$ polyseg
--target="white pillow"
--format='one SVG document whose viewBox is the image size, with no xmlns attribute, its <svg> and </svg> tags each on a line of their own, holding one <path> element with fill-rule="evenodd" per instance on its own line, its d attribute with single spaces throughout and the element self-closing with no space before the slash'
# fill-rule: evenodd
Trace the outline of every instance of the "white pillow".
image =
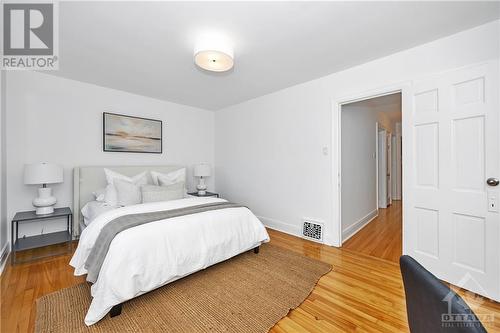
<svg viewBox="0 0 500 333">
<path fill-rule="evenodd" d="M 114 185 L 115 180 L 119 179 L 136 185 L 138 186 L 147 184 L 147 174 L 145 171 L 134 176 L 130 177 L 123 175 L 119 173 L 106 168 L 104 170 L 108 184 L 105 191 L 105 196 L 104 201 L 109 205 L 115 206 L 119 204 L 119 200 L 117 191 Z"/>
<path fill-rule="evenodd" d="M 154 171 L 150 171 L 154 186 L 155 185 L 160 185 L 159 180 L 161 178 L 165 184 L 172 184 L 181 182 L 185 182 L 186 178 L 186 170 L 187 169 L 183 168 L 166 174 L 165 173 L 161 173 Z"/>
<path fill-rule="evenodd" d="M 118 204 L 118 195 L 116 189 L 114 185 L 108 184 L 106 188 L 105 189 L 105 195 L 104 202 L 109 205 L 113 206 L 117 206 Z"/>
<path fill-rule="evenodd" d="M 105 176 L 106 174 L 106 179 L 108 184 L 114 185 L 114 180 L 116 179 L 120 179 L 138 185 L 142 185 L 147 184 L 147 175 L 146 171 L 140 173 L 132 177 L 129 177 L 119 173 L 106 168 L 104 168 Z"/>
<path fill-rule="evenodd" d="M 119 208 L 120 207 L 109 205 L 103 202 L 95 201 L 91 201 L 86 204 L 85 204 L 81 210 L 82 214 L 84 218 L 84 224 L 87 226 L 96 218 L 103 213 L 114 209 Z"/>
<path fill-rule="evenodd" d="M 142 202 L 141 187 L 133 183 L 119 179 L 114 179 L 114 186 L 116 190 L 117 196 L 117 204 L 120 206 L 126 206 L 138 204 Z"/>
<path fill-rule="evenodd" d="M 184 188 L 185 186 L 184 182 L 177 182 L 179 183 L 171 184 L 166 186 L 146 185 L 141 185 L 142 199 L 143 203 L 151 202 L 166 201 L 175 200 L 184 198 L 184 194 L 185 192 Z"/>
</svg>

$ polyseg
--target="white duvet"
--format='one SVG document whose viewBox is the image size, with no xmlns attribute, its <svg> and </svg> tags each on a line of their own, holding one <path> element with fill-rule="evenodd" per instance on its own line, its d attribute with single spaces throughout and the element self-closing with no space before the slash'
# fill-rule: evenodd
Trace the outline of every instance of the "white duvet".
<svg viewBox="0 0 500 333">
<path fill-rule="evenodd" d="M 113 306 L 145 293 L 173 281 L 251 249 L 270 239 L 263 225 L 248 208 L 229 208 L 157 221 L 128 229 L 118 234 L 112 242 L 103 264 L 97 282 L 91 286 L 92 302 L 85 318 L 85 323 L 90 326 L 103 318 Z M 70 262 L 75 269 L 75 275 L 83 275 L 87 273 L 84 267 L 85 262 L 103 226 L 117 217 L 129 214 L 180 208 L 214 202 L 221 202 L 226 200 L 215 198 L 205 198 L 194 197 L 171 201 L 148 203 L 118 208 L 101 214 L 82 232 L 77 249 Z"/>
</svg>

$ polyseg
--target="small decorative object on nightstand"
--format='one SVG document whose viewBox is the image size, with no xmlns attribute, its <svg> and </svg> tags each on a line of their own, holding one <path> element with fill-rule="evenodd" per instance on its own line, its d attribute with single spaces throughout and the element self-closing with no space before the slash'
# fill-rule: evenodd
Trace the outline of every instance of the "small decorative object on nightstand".
<svg viewBox="0 0 500 333">
<path fill-rule="evenodd" d="M 206 193 L 207 186 L 206 186 L 204 177 L 207 177 L 211 175 L 211 168 L 209 164 L 199 164 L 194 166 L 194 176 L 196 177 L 200 177 L 198 186 L 197 184 L 198 194 L 200 196 L 205 196 L 207 192 Z"/>
<path fill-rule="evenodd" d="M 54 206 L 57 200 L 52 194 L 52 190 L 46 186 L 46 184 L 59 183 L 63 183 L 63 170 L 61 166 L 55 164 L 42 162 L 44 163 L 26 164 L 24 171 L 24 183 L 28 185 L 37 184 L 42 184 L 42 187 L 38 189 L 38 197 L 34 198 L 32 203 L 36 208 L 36 214 L 39 215 L 50 214 L 54 213 Z"/>
<path fill-rule="evenodd" d="M 11 260 L 14 265 L 16 262 L 16 253 L 20 251 L 58 244 L 67 243 L 67 253 L 71 253 L 72 229 L 73 217 L 71 209 L 67 206 L 62 208 L 56 208 L 52 214 L 39 215 L 34 211 L 17 212 L 11 222 L 11 237 L 12 251 Z M 49 219 L 56 219 L 58 218 L 66 218 L 66 230 L 57 232 L 48 233 L 40 235 L 19 238 L 18 231 L 19 223 L 38 221 Z M 53 253 L 48 255 L 54 255 Z"/>
<path fill-rule="evenodd" d="M 215 197 L 219 198 L 220 197 L 218 193 L 211 192 L 205 191 L 205 194 L 201 195 L 200 196 L 199 192 L 193 192 L 187 194 L 190 195 L 200 197 Z"/>
</svg>

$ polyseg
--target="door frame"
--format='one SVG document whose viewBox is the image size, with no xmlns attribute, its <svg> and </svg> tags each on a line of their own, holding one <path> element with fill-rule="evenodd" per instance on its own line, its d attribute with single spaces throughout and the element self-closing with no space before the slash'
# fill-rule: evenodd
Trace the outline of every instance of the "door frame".
<svg viewBox="0 0 500 333">
<path fill-rule="evenodd" d="M 342 236 L 341 209 L 342 205 L 341 162 L 341 123 L 341 110 L 343 105 L 392 94 L 397 93 L 401 93 L 402 103 L 401 107 L 402 117 L 401 121 L 403 124 L 412 110 L 411 89 L 412 86 L 410 80 L 377 88 L 354 93 L 341 97 L 332 99 L 332 152 L 331 156 L 332 170 L 332 185 L 333 203 L 331 228 L 332 232 L 331 244 L 337 247 L 341 247 L 343 242 Z M 402 134 L 403 140 L 402 148 L 403 150 L 403 160 L 406 165 L 409 161 L 404 151 L 408 152 L 411 147 L 407 147 L 407 143 Z M 403 231 L 403 254 L 406 253 L 405 244 L 405 209 L 403 201 L 403 223 L 402 227 Z M 405 184 L 404 169 L 403 164 L 402 181 L 402 194 L 408 188 Z"/>
</svg>

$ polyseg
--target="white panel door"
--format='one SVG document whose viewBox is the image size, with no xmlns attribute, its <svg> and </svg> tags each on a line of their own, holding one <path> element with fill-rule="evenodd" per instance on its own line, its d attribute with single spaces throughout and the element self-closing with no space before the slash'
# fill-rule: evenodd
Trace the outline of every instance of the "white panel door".
<svg viewBox="0 0 500 333">
<path fill-rule="evenodd" d="M 379 130 L 378 135 L 378 180 L 378 208 L 387 208 L 388 203 L 387 202 L 387 134 L 386 130 Z"/>
<path fill-rule="evenodd" d="M 387 204 L 388 206 L 392 204 L 392 165 L 391 161 L 392 155 L 392 146 L 391 135 L 388 131 L 386 140 L 387 142 L 387 151 L 386 155 L 387 159 L 386 163 L 387 169 L 386 181 L 387 181 L 386 191 L 387 199 Z"/>
<path fill-rule="evenodd" d="M 488 178 L 500 178 L 499 110 L 498 61 L 452 71 L 413 84 L 413 109 L 405 116 L 403 127 L 406 160 L 404 164 L 405 190 L 404 252 L 412 256 L 441 279 L 496 300 L 500 302 L 500 215 L 488 206 L 490 198 L 499 198 L 499 186 L 489 186 L 486 182 Z"/>
<path fill-rule="evenodd" d="M 391 200 L 398 200 L 397 181 L 397 170 L 398 172 L 397 165 L 397 152 L 398 148 L 396 136 L 392 134 L 391 139 L 391 148 L 392 146 L 391 153 L 391 187 L 392 185 L 391 194 Z"/>
</svg>

